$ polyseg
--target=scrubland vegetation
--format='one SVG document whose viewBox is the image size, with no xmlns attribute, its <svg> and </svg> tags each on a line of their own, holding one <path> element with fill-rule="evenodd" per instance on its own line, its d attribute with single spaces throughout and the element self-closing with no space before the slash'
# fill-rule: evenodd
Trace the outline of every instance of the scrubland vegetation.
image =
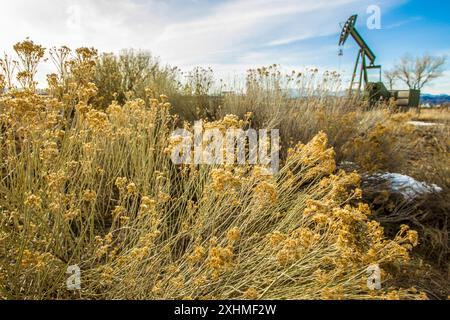
<svg viewBox="0 0 450 320">
<path fill-rule="evenodd" d="M 186 74 L 175 68 L 165 66 L 145 52 L 125 51 L 121 55 L 99 54 L 93 49 L 54 48 L 48 51 L 28 40 L 15 46 L 17 64 L 8 57 L 0 60 L 1 73 L 0 122 L 1 133 L 0 194 L 0 297 L 4 299 L 426 299 L 447 298 L 449 266 L 449 134 L 448 111 L 430 112 L 434 126 L 411 125 L 412 120 L 429 121 L 428 113 L 397 113 L 392 102 L 369 108 L 364 99 L 343 97 L 335 94 L 339 87 L 339 74 L 313 70 L 285 74 L 277 65 L 249 71 L 244 88 L 230 88 L 215 78 L 212 70 L 198 68 Z M 193 121 L 201 119 L 212 128 L 280 128 L 282 164 L 278 174 L 268 175 L 261 166 L 175 166 L 170 160 L 171 134 L 176 127 L 192 128 Z M 432 191 L 405 198 L 375 174 L 388 172 L 402 173 L 440 188 L 440 192 Z M 47 94 L 37 93 L 35 79 L 37 65 L 47 55 L 54 61 L 56 73 L 48 76 Z M 66 285 L 68 266 L 78 265 L 81 270 L 81 290 L 70 291 Z M 367 285 L 367 268 L 374 265 L 381 267 L 382 290 L 370 290 Z"/>
</svg>

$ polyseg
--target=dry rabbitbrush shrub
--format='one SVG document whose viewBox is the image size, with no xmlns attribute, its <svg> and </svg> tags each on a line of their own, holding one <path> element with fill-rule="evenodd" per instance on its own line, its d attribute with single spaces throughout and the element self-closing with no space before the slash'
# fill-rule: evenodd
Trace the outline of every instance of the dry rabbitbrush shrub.
<svg viewBox="0 0 450 320">
<path fill-rule="evenodd" d="M 94 108 L 90 101 L 97 91 L 90 79 L 93 73 L 95 50 L 85 48 L 77 50 L 75 58 L 68 63 L 68 75 L 54 80 L 54 95 L 40 96 L 32 90 L 11 90 L 0 97 L 2 139 L 1 143 L 0 218 L 0 293 L 2 298 L 31 299 L 67 298 L 98 299 L 356 299 L 424 298 L 419 292 L 399 288 L 370 291 L 367 286 L 367 267 L 378 264 L 383 270 L 383 281 L 387 281 L 408 265 L 412 248 L 418 244 L 417 233 L 404 226 L 394 239 L 387 239 L 381 226 L 370 218 L 371 212 L 367 205 L 360 203 L 359 175 L 336 170 L 334 149 L 328 147 L 328 136 L 322 131 L 307 144 L 299 144 L 291 149 L 280 171 L 268 176 L 266 168 L 251 166 L 174 166 L 166 153 L 177 118 L 170 114 L 171 106 L 166 96 L 128 100 L 121 104 L 114 100 L 103 112 Z M 81 272 L 81 291 L 67 291 L 67 266 L 79 265 Z M 208 125 L 222 129 L 247 125 L 238 117 L 229 115 Z"/>
</svg>

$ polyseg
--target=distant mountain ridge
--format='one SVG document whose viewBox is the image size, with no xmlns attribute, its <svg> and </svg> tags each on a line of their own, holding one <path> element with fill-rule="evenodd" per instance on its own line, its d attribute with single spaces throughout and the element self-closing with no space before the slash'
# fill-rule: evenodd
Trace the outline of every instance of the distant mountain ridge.
<svg viewBox="0 0 450 320">
<path fill-rule="evenodd" d="M 428 103 L 432 105 L 443 104 L 450 103 L 450 95 L 444 94 L 437 95 L 427 94 L 422 94 L 421 97 L 421 102 L 422 104 L 426 104 Z"/>
<path fill-rule="evenodd" d="M 446 94 L 438 94 L 440 95 L 429 94 L 423 93 L 425 94 L 421 94 L 421 104 L 440 105 L 445 104 L 449 104 L 450 102 L 450 95 Z M 299 98 L 300 96 L 299 91 L 294 89 L 290 89 L 285 92 L 285 93 L 291 97 L 294 98 Z M 340 91 L 333 93 L 337 96 L 342 96 L 346 95 L 349 91 Z"/>
</svg>

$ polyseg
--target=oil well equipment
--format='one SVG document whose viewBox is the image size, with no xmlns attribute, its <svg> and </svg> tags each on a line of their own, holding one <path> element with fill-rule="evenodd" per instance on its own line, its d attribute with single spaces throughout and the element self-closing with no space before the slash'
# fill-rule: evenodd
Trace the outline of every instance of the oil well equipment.
<svg viewBox="0 0 450 320">
<path fill-rule="evenodd" d="M 356 60 L 351 80 L 349 91 L 349 95 L 365 93 L 363 94 L 369 101 L 372 106 L 381 101 L 387 101 L 392 98 L 395 100 L 396 104 L 400 109 L 404 109 L 418 107 L 420 102 L 420 90 L 388 90 L 382 81 L 382 66 L 375 64 L 376 56 L 372 50 L 360 34 L 356 29 L 357 15 L 352 15 L 343 26 L 339 41 L 339 46 L 343 47 L 351 35 L 359 47 L 359 51 Z M 369 81 L 369 71 L 377 69 L 379 76 L 378 81 Z"/>
</svg>

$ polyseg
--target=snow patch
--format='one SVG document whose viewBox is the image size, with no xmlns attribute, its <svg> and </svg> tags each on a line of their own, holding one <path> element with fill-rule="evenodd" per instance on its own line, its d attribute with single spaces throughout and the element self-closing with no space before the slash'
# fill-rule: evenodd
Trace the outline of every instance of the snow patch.
<svg viewBox="0 0 450 320">
<path fill-rule="evenodd" d="M 432 126 L 440 126 L 444 124 L 430 122 L 418 121 L 410 121 L 407 123 L 415 126 L 423 126 L 427 127 Z"/>
<path fill-rule="evenodd" d="M 423 194 L 430 193 L 438 193 L 442 191 L 442 188 L 434 184 L 429 184 L 424 182 L 420 182 L 411 177 L 405 175 L 394 173 L 385 173 L 377 175 L 377 176 L 388 181 L 389 181 L 392 190 L 398 192 L 403 195 L 406 200 L 412 200 L 418 196 Z"/>
</svg>

